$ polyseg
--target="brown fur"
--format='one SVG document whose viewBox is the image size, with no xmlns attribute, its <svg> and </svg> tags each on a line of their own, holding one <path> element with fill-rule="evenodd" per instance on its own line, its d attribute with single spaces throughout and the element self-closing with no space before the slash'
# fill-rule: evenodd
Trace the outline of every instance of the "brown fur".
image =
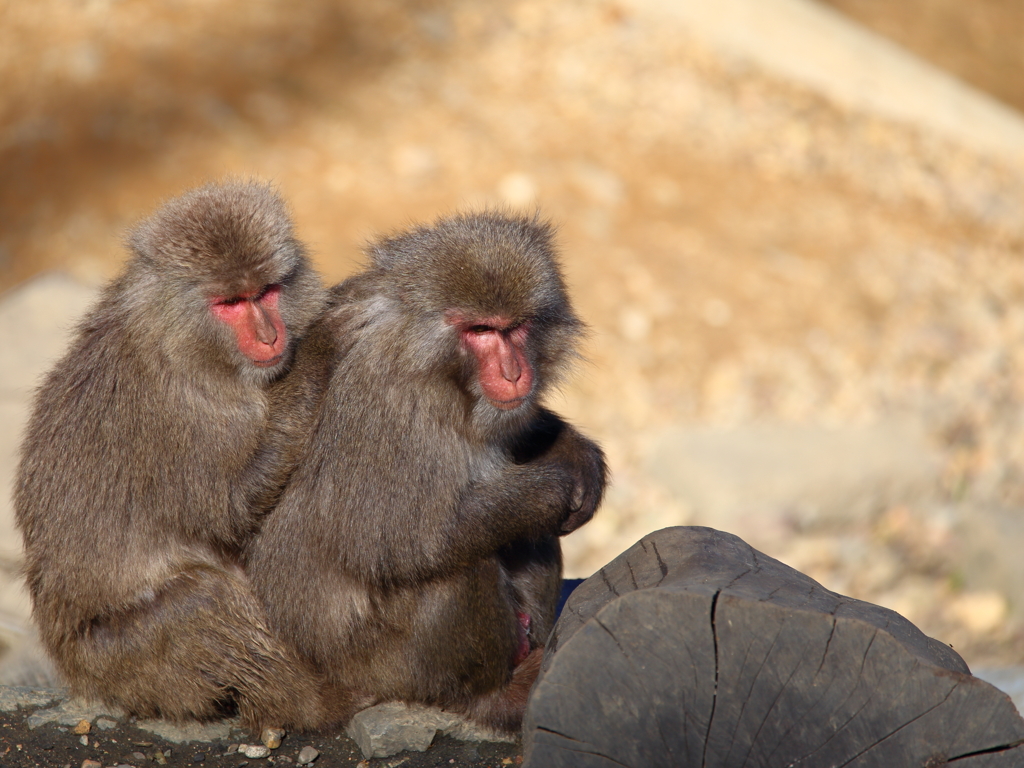
<svg viewBox="0 0 1024 768">
<path fill-rule="evenodd" d="M 40 388 L 22 451 L 15 496 L 17 522 L 24 537 L 27 580 L 43 643 L 75 691 L 146 717 L 209 718 L 237 709 L 247 725 L 306 726 L 323 720 L 317 681 L 306 665 L 271 634 L 261 606 L 237 562 L 240 550 L 261 522 L 253 510 L 276 477 L 268 457 L 256 454 L 268 415 L 267 387 L 291 364 L 287 359 L 272 368 L 260 368 L 239 351 L 230 328 L 211 316 L 210 297 L 235 295 L 271 284 L 282 285 L 278 307 L 293 346 L 322 308 L 324 293 L 280 199 L 267 185 L 234 182 L 200 188 L 173 200 L 128 235 L 132 257 L 78 329 L 77 339 Z"/>
<path fill-rule="evenodd" d="M 276 630 L 323 674 L 339 696 L 332 713 L 343 720 L 352 714 L 351 701 L 405 700 L 442 705 L 504 731 L 517 730 L 552 622 L 561 579 L 561 555 L 557 537 L 585 523 L 597 509 L 606 479 L 601 449 L 538 404 L 541 394 L 571 358 L 582 325 L 571 310 L 552 246 L 550 226 L 531 218 L 484 213 L 451 218 L 372 245 L 370 269 L 335 288 L 334 303 L 299 348 L 294 372 L 279 384 L 272 400 L 287 415 L 275 419 L 267 453 L 292 451 L 296 467 L 277 507 L 249 548 L 246 568 Z M 530 323 L 526 353 L 536 381 L 528 401 L 514 410 L 500 410 L 482 397 L 476 358 L 461 348 L 457 332 L 445 318 L 454 310 L 468 318 L 500 316 Z M 532 653 L 513 667 L 521 637 L 517 611 L 532 615 Z"/>
</svg>

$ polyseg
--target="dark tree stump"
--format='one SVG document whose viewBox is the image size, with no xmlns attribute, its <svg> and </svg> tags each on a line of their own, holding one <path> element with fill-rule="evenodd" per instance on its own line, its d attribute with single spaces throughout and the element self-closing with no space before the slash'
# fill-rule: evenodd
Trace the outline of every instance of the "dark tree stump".
<svg viewBox="0 0 1024 768">
<path fill-rule="evenodd" d="M 527 767 L 579 766 L 653 768 L 771 766 L 884 766 L 888 768 L 952 765 L 961 768 L 1024 766 L 1024 723 L 1006 694 L 973 677 L 959 655 L 891 610 L 831 593 L 808 577 L 755 550 L 735 536 L 706 528 L 669 528 L 649 535 L 585 582 L 570 597 L 551 637 L 549 654 L 530 699 L 524 730 Z"/>
</svg>

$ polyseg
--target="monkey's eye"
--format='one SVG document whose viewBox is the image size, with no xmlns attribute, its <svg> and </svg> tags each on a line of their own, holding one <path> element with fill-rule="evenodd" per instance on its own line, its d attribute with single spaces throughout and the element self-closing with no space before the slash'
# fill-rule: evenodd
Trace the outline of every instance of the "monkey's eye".
<svg viewBox="0 0 1024 768">
<path fill-rule="evenodd" d="M 481 334 L 490 332 L 495 330 L 489 326 L 483 325 L 475 325 L 468 328 L 469 332 L 476 334 Z"/>
<path fill-rule="evenodd" d="M 246 300 L 244 297 L 230 297 L 232 298 L 223 299 L 216 302 L 218 305 L 227 306 L 233 306 L 238 304 Z"/>
<path fill-rule="evenodd" d="M 273 292 L 278 291 L 282 288 L 280 284 L 267 284 L 254 298 L 255 301 L 260 301 L 264 299 L 267 295 Z"/>
</svg>

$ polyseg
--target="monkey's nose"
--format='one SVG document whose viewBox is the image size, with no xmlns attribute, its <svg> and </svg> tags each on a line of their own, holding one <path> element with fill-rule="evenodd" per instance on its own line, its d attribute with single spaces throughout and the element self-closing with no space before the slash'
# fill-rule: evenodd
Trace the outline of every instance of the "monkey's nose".
<svg viewBox="0 0 1024 768">
<path fill-rule="evenodd" d="M 522 372 L 522 368 L 515 354 L 502 355 L 501 362 L 501 374 L 504 379 L 511 383 L 515 383 L 521 378 Z"/>
<path fill-rule="evenodd" d="M 266 310 L 255 301 L 249 301 L 250 315 L 257 339 L 262 343 L 272 347 L 277 342 L 277 331 Z"/>
</svg>

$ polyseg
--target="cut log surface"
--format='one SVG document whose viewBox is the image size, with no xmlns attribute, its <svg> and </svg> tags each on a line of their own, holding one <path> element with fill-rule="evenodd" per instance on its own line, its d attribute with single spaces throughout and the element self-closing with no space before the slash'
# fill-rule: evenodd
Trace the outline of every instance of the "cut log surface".
<svg viewBox="0 0 1024 768">
<path fill-rule="evenodd" d="M 529 701 L 524 730 L 526 765 L 535 768 L 584 767 L 740 768 L 744 766 L 883 766 L 890 768 L 949 765 L 964 768 L 1024 766 L 1024 723 L 1007 695 L 973 676 L 960 656 L 891 610 L 829 592 L 807 576 L 759 552 L 735 536 L 707 528 L 679 526 L 650 534 L 578 587 L 568 601 L 549 642 L 547 658 Z"/>
</svg>

